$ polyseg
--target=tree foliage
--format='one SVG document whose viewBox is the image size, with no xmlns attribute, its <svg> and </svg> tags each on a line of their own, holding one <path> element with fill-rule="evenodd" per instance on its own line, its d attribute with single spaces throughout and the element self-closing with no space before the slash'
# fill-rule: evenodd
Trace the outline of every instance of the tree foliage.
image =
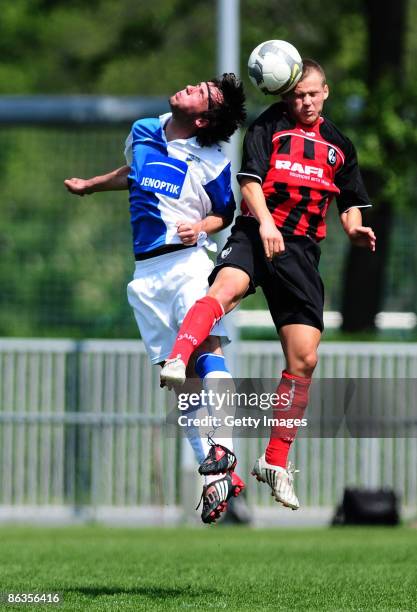
<svg viewBox="0 0 417 612">
<path fill-rule="evenodd" d="M 0 221 L 0 275 L 2 286 L 0 301 L 0 334 L 30 334 L 121 335 L 136 332 L 121 287 L 132 271 L 126 194 L 99 195 L 76 201 L 65 193 L 61 182 L 68 176 L 87 176 L 107 170 L 122 163 L 123 140 L 129 125 L 82 141 L 79 134 L 68 131 L 13 129 L 1 133 L 0 168 L 2 175 Z M 168 95 L 181 86 L 216 74 L 216 0 L 158 0 L 133 2 L 126 0 L 20 0 L 13 2 L 0 0 L 0 94 L 61 94 Z M 417 0 L 408 0 L 408 17 L 404 34 L 404 69 L 378 74 L 377 83 L 371 83 L 366 0 L 321 0 L 320 5 L 307 0 L 291 1 L 241 0 L 241 74 L 245 84 L 250 108 L 258 110 L 272 102 L 250 84 L 246 74 L 246 62 L 251 51 L 260 41 L 279 38 L 291 41 L 305 57 L 312 57 L 325 66 L 331 93 L 325 113 L 356 143 L 362 168 L 378 174 L 378 188 L 372 196 L 375 202 L 391 199 L 398 211 L 412 208 L 416 189 L 413 164 L 417 151 L 417 64 L 414 59 L 417 49 Z M 76 141 L 86 154 L 77 155 Z M 389 36 L 381 44 L 389 45 Z"/>
</svg>

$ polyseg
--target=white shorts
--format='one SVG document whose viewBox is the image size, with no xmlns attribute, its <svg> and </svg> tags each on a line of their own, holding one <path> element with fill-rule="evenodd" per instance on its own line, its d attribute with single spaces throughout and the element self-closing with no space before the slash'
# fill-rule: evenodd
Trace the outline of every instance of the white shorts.
<svg viewBox="0 0 417 612">
<path fill-rule="evenodd" d="M 181 250 L 136 262 L 134 277 L 127 287 L 128 300 L 133 310 L 145 346 L 152 363 L 157 364 L 165 360 L 169 357 L 181 324 L 189 308 L 200 298 L 206 295 L 208 288 L 207 279 L 214 266 L 204 248 L 190 248 L 185 250 Z M 211 335 L 220 336 L 222 344 L 226 344 L 230 342 L 224 325 L 221 321 L 212 328 Z"/>
</svg>

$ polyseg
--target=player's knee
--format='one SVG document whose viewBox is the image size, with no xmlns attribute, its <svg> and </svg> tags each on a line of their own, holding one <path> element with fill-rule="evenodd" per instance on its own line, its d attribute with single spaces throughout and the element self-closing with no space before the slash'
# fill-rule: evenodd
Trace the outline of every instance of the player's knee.
<svg viewBox="0 0 417 612">
<path fill-rule="evenodd" d="M 219 302 L 227 312 L 234 308 L 244 296 L 247 291 L 249 284 L 249 275 L 241 269 L 225 267 L 225 268 L 220 269 L 213 284 L 210 288 L 208 294 Z"/>
<path fill-rule="evenodd" d="M 307 377 L 311 377 L 317 364 L 318 360 L 317 350 L 312 350 L 310 351 L 306 351 L 295 356 L 295 358 L 291 359 L 288 365 L 289 370 L 293 373 L 300 376 Z"/>
<path fill-rule="evenodd" d="M 312 350 L 304 353 L 301 357 L 301 366 L 303 369 L 305 376 L 311 376 L 317 364 L 318 360 L 317 350 Z"/>
<path fill-rule="evenodd" d="M 217 300 L 222 305 L 226 312 L 227 312 L 233 308 L 239 303 L 242 298 L 244 294 L 239 286 L 238 286 L 233 283 L 221 282 L 215 285 L 209 290 L 209 295 Z"/>
</svg>

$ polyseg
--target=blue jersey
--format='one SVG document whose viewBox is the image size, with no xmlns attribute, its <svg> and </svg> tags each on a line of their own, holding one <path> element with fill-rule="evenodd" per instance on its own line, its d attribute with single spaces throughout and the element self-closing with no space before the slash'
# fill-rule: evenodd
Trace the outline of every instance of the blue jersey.
<svg viewBox="0 0 417 612">
<path fill-rule="evenodd" d="M 164 130 L 164 126 L 171 116 L 170 112 L 158 118 L 143 119 L 135 122 L 127 139 L 125 153 L 127 162 L 131 168 L 129 176 L 130 208 L 131 222 L 133 234 L 133 249 L 135 254 L 143 254 L 166 245 L 182 244 L 177 232 L 177 222 L 186 220 L 192 223 L 200 221 L 212 212 L 230 218 L 234 215 L 235 205 L 231 184 L 231 175 L 230 164 L 224 155 L 219 145 L 203 147 L 198 144 L 196 138 L 178 139 L 167 142 Z"/>
</svg>

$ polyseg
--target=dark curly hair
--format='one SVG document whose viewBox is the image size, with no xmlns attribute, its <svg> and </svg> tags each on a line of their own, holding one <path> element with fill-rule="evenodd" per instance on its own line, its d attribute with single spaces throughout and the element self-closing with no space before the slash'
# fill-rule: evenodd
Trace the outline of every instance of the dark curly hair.
<svg viewBox="0 0 417 612">
<path fill-rule="evenodd" d="M 238 79 L 234 73 L 224 73 L 221 78 L 213 78 L 208 81 L 212 83 L 219 89 L 222 95 L 222 101 L 203 113 L 202 117 L 208 120 L 208 125 L 197 130 L 196 135 L 197 142 L 202 146 L 209 146 L 220 141 L 228 142 L 231 136 L 236 130 L 246 120 L 245 95 L 242 82 Z"/>
</svg>

